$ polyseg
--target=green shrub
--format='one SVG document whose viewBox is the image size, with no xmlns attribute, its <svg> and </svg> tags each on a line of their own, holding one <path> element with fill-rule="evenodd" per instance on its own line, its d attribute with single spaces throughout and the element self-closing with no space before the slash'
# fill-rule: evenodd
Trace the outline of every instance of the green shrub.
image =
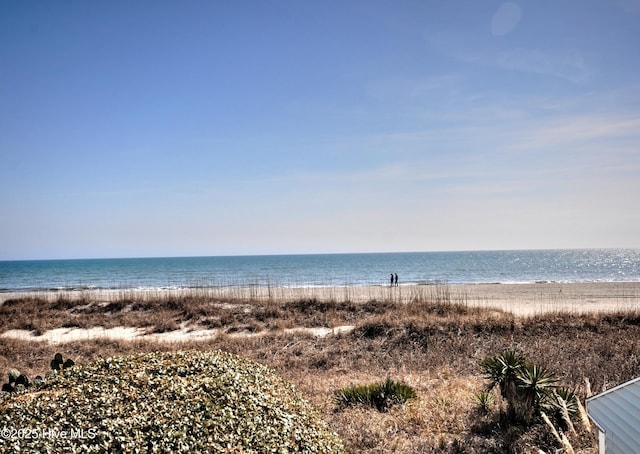
<svg viewBox="0 0 640 454">
<path fill-rule="evenodd" d="M 487 390 L 481 390 L 475 394 L 476 399 L 480 409 L 485 414 L 489 412 L 492 405 L 494 401 L 494 395 L 491 391 Z"/>
<path fill-rule="evenodd" d="M 341 408 L 357 405 L 370 406 L 382 412 L 388 411 L 389 407 L 395 404 L 402 404 L 411 399 L 416 398 L 416 393 L 414 389 L 408 385 L 403 383 L 394 381 L 389 378 L 384 382 L 365 385 L 353 386 L 343 388 L 336 391 L 336 404 Z"/>
<path fill-rule="evenodd" d="M 271 452 L 308 453 L 344 453 L 343 443 L 296 388 L 264 366 L 243 358 L 223 352 L 186 352 L 166 353 L 158 352 L 101 359 L 52 374 L 37 393 L 29 393 L 16 400 L 0 392 L 0 403 L 5 421 L 11 420 L 11 427 L 27 427 L 34 431 L 82 429 L 84 439 L 53 437 L 9 438 L 0 444 L 0 453 L 29 452 L 190 452 L 263 453 Z"/>
</svg>

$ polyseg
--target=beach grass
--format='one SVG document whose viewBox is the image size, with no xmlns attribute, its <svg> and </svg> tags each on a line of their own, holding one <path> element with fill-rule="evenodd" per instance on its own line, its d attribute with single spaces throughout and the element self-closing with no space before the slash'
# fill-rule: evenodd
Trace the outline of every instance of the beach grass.
<svg viewBox="0 0 640 454">
<path fill-rule="evenodd" d="M 8 299 L 0 307 L 0 371 L 15 368 L 31 376 L 45 372 L 51 357 L 58 351 L 82 364 L 102 357 L 160 351 L 219 350 L 234 353 L 266 365 L 300 389 L 343 440 L 348 452 L 374 453 L 453 452 L 553 452 L 562 448 L 542 418 L 527 426 L 504 423 L 504 404 L 499 397 L 481 408 L 476 395 L 486 387 L 481 368 L 482 359 L 508 349 L 517 350 L 533 362 L 554 372 L 563 386 L 576 390 L 582 399 L 586 398 L 585 378 L 596 393 L 640 375 L 640 312 L 634 309 L 585 314 L 557 311 L 524 317 L 496 309 L 486 309 L 470 304 L 466 293 L 447 286 L 425 286 L 421 288 L 400 288 L 405 295 L 352 302 L 354 295 L 337 288 L 330 299 L 305 298 L 299 299 L 278 298 L 287 292 L 271 288 L 269 298 L 240 292 L 230 296 L 211 291 L 145 295 L 124 294 L 107 300 L 89 294 L 43 298 L 33 297 Z M 401 406 L 391 406 L 386 413 L 360 406 L 337 408 L 335 392 L 357 384 L 379 383 L 388 378 L 411 387 L 418 397 Z M 169 333 L 179 329 L 212 333 L 199 339 L 177 336 L 165 342 L 148 335 L 110 339 L 98 337 L 58 343 L 37 340 L 54 329 L 88 329 L 96 326 L 106 328 L 128 327 L 139 329 L 138 334 Z M 575 452 L 596 453 L 598 435 L 578 424 L 575 433 L 565 433 Z M 347 326 L 352 329 L 320 336 L 309 329 L 321 327 L 334 328 Z M 36 336 L 16 339 L 3 335 L 13 330 L 29 330 Z M 560 420 L 550 416 L 554 425 L 561 431 Z"/>
</svg>

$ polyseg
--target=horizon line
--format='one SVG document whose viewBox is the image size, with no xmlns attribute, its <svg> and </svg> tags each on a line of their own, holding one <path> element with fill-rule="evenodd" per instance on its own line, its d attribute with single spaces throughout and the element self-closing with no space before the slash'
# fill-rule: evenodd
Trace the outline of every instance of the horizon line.
<svg viewBox="0 0 640 454">
<path fill-rule="evenodd" d="M 95 260 L 130 260 L 153 259 L 185 259 L 208 258 L 216 257 L 220 258 L 243 257 L 263 257 L 321 255 L 352 255 L 375 254 L 418 254 L 441 253 L 460 253 L 483 252 L 513 252 L 556 251 L 605 250 L 640 250 L 640 247 L 579 247 L 559 248 L 556 247 L 552 248 L 479 249 L 404 250 L 390 251 L 336 252 L 299 252 L 240 254 L 200 255 L 170 255 L 128 256 L 99 257 L 93 256 L 82 257 L 52 258 L 0 258 L 0 262 L 56 261 Z"/>
</svg>

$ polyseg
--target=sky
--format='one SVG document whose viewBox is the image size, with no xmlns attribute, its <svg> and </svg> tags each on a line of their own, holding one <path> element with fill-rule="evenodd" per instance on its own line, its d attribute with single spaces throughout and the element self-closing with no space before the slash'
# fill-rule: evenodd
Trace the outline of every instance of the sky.
<svg viewBox="0 0 640 454">
<path fill-rule="evenodd" d="M 539 0 L 507 2 L 489 0 L 237 1 L 25 1 L 0 0 L 0 260 L 102 257 L 134 257 L 404 251 L 640 247 L 640 0 Z"/>
</svg>

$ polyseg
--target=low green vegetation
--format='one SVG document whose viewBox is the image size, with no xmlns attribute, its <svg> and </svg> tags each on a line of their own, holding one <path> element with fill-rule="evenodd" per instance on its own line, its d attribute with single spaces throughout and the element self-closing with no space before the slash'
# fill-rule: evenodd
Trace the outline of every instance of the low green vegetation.
<svg viewBox="0 0 640 454">
<path fill-rule="evenodd" d="M 90 364 L 60 371 L 42 385 L 38 393 L 27 393 L 17 397 L 7 393 L 0 394 L 0 424 L 7 428 L 8 436 L 0 439 L 0 452 L 135 452 L 139 449 L 146 452 L 271 452 L 340 453 L 345 451 L 339 438 L 321 419 L 316 411 L 293 386 L 263 366 L 235 355 L 219 352 L 178 352 L 174 353 L 149 353 L 98 359 Z M 23 429 L 23 433 L 11 437 L 13 429 Z M 23 437 L 26 427 L 35 436 Z"/>
<path fill-rule="evenodd" d="M 543 367 L 530 363 L 521 355 L 514 351 L 508 350 L 494 356 L 487 357 L 481 364 L 482 370 L 489 382 L 487 392 L 496 387 L 500 388 L 500 395 L 507 401 L 507 419 L 512 422 L 529 424 L 544 411 L 551 411 L 558 414 L 563 418 L 575 413 L 577 409 L 577 397 L 575 392 L 563 387 L 558 386 L 559 381 L 553 372 Z"/>
<path fill-rule="evenodd" d="M 487 390 L 482 390 L 475 393 L 476 400 L 482 413 L 486 414 L 490 411 L 492 406 L 494 402 L 494 396 L 492 392 Z"/>
<path fill-rule="evenodd" d="M 576 391 L 572 389 L 558 385 L 559 380 L 553 372 L 541 366 L 528 362 L 524 356 L 512 350 L 506 350 L 499 354 L 485 358 L 480 365 L 489 383 L 487 389 L 476 395 L 482 411 L 486 414 L 489 409 L 490 392 L 495 388 L 499 388 L 501 397 L 506 401 L 507 407 L 506 413 L 501 413 L 501 420 L 508 426 L 523 425 L 527 428 L 537 422 L 543 422 L 566 452 L 575 452 L 565 432 L 577 435 L 572 418 L 579 416 L 584 429 L 590 430 L 590 424 Z"/>
<path fill-rule="evenodd" d="M 416 393 L 414 389 L 408 385 L 403 383 L 394 381 L 389 378 L 384 382 L 365 385 L 351 386 L 339 389 L 336 393 L 336 403 L 339 408 L 356 405 L 360 405 L 372 407 L 382 412 L 387 411 L 392 405 L 405 403 L 409 400 L 416 398 Z"/>
</svg>

